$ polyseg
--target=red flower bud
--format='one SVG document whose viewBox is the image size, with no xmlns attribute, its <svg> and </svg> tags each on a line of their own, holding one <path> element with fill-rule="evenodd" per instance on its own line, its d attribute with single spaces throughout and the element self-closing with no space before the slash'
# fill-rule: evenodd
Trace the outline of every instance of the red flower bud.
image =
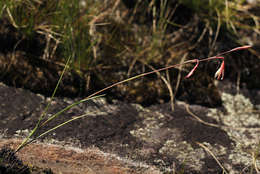
<svg viewBox="0 0 260 174">
<path fill-rule="evenodd" d="M 221 66 L 220 67 L 215 74 L 215 78 L 217 78 L 219 80 L 223 80 L 224 76 L 224 61 L 223 59 Z"/>
<path fill-rule="evenodd" d="M 192 70 L 191 70 L 187 76 L 185 76 L 185 78 L 189 78 L 194 72 L 198 66 L 199 62 L 199 60 L 198 59 L 194 59 L 193 62 L 196 62 L 196 64 Z"/>
</svg>

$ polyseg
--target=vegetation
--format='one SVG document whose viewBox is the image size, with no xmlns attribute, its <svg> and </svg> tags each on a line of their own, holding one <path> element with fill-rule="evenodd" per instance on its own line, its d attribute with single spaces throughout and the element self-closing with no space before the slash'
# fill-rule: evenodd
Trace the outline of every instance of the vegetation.
<svg viewBox="0 0 260 174">
<path fill-rule="evenodd" d="M 11 52 L 24 48 L 32 49 L 26 59 L 41 59 L 63 67 L 55 70 L 61 72 L 68 57 L 71 57 L 73 71 L 81 78 L 79 87 L 71 90 L 74 96 L 86 96 L 110 84 L 129 77 L 155 68 L 159 68 L 178 63 L 190 57 L 208 57 L 217 54 L 217 51 L 228 49 L 235 46 L 252 44 L 253 40 L 248 40 L 247 35 L 243 38 L 237 37 L 242 33 L 259 32 L 258 16 L 248 10 L 251 6 L 245 1 L 238 0 L 226 1 L 209 0 L 189 1 L 185 0 L 173 1 L 164 0 L 158 1 L 153 0 L 137 1 L 118 0 L 101 2 L 93 0 L 54 1 L 48 0 L 3 0 L 0 5 L 2 20 L 7 20 L 15 29 L 19 36 L 10 47 Z M 149 77 L 140 81 L 131 82 L 127 85 L 119 86 L 111 91 L 114 97 L 132 102 L 137 102 L 146 105 L 159 102 L 173 100 L 175 95 L 189 101 L 188 97 L 179 96 L 178 88 L 172 90 L 170 86 L 178 86 L 179 82 L 176 77 L 179 73 L 176 69 L 164 74 Z M 21 82 L 8 82 L 14 85 L 25 86 L 30 89 L 36 88 L 20 79 Z M 53 80 L 46 78 L 47 83 L 53 83 L 52 88 L 54 88 L 60 74 Z M 222 40 L 230 42 L 225 45 L 219 45 Z M 146 88 L 151 95 L 143 95 Z M 180 84 L 179 92 L 185 91 Z M 47 90 L 47 95 L 51 96 L 51 91 Z M 35 42 L 39 45 L 35 48 Z M 28 40 L 24 44 L 23 40 Z M 163 75 L 166 79 L 162 80 Z"/>
<path fill-rule="evenodd" d="M 181 0 L 172 2 L 165 0 L 158 1 L 152 0 L 133 2 L 129 5 L 126 1 L 114 0 L 116 1 L 75 0 L 71 1 L 67 0 L 54 1 L 50 0 L 2 0 L 0 4 L 0 10 L 1 20 L 6 20 L 15 30 L 21 36 L 10 50 L 16 51 L 23 39 L 30 40 L 24 47 L 30 47 L 36 38 L 40 38 L 37 42 L 43 43 L 41 49 L 40 58 L 47 62 L 51 62 L 63 67 L 63 71 L 59 73 L 59 78 L 55 89 L 51 96 L 53 98 L 61 82 L 65 71 L 71 67 L 70 71 L 76 72 L 85 82 L 81 87 L 87 97 L 46 119 L 45 115 L 48 109 L 49 104 L 40 117 L 38 122 L 30 134 L 16 150 L 16 152 L 35 140 L 60 127 L 74 120 L 88 115 L 83 115 L 73 118 L 39 135 L 33 137 L 41 127 L 75 105 L 94 98 L 103 91 L 116 87 L 113 92 L 120 98 L 145 104 L 152 104 L 147 101 L 152 98 L 152 102 L 171 101 L 174 110 L 174 101 L 178 90 L 186 91 L 180 84 L 181 76 L 185 72 L 187 79 L 193 75 L 201 61 L 222 59 L 222 62 L 217 72 L 210 71 L 208 77 L 214 72 L 217 79 L 222 80 L 224 76 L 224 54 L 243 49 L 251 48 L 251 46 L 238 47 L 239 45 L 248 44 L 253 41 L 238 37 L 242 33 L 246 34 L 250 32 L 259 34 L 259 16 L 249 12 L 245 5 L 250 6 L 246 1 L 236 0 L 224 1 L 212 0 L 208 1 L 190 0 Z M 237 47 L 226 52 L 216 53 L 222 48 L 231 47 Z M 141 81 L 134 80 L 154 73 L 158 74 Z M 202 57 L 202 59 L 185 60 L 191 56 Z M 226 45 L 220 45 L 223 40 L 231 41 Z M 147 95 L 142 92 L 148 89 L 148 93 L 154 93 L 154 95 Z M 249 49 L 254 55 L 260 54 L 253 49 Z M 203 88 L 203 84 L 199 84 L 193 88 Z M 185 19 L 179 10 L 187 13 Z M 188 64 L 196 63 L 193 70 Z M 30 59 L 36 57 L 39 53 L 29 56 Z M 182 71 L 168 70 L 172 68 L 177 68 Z M 227 72 L 228 76 L 232 77 L 232 73 Z M 212 78 L 206 81 L 213 83 Z M 202 74 L 204 70 L 198 70 Z M 207 72 L 208 67 L 204 66 Z M 161 70 L 166 70 L 163 74 Z M 103 76 L 108 73 L 108 76 Z"/>
</svg>

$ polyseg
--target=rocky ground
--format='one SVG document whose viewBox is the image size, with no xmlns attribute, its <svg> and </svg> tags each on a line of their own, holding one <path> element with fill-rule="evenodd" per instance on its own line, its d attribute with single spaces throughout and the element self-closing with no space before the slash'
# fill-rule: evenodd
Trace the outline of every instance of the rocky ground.
<svg viewBox="0 0 260 174">
<path fill-rule="evenodd" d="M 224 107 L 214 108 L 209 108 L 197 105 L 188 105 L 183 102 L 176 101 L 175 110 L 171 111 L 169 104 L 162 104 L 145 107 L 140 105 L 121 102 L 116 100 L 109 103 L 103 98 L 99 98 L 92 101 L 80 104 L 71 109 L 44 127 L 41 131 L 47 130 L 62 122 L 76 116 L 87 113 L 88 116 L 64 126 L 51 133 L 45 137 L 21 150 L 17 155 L 26 164 L 43 168 L 49 168 L 55 173 L 114 173 L 145 173 L 149 174 L 166 173 L 221 173 L 225 171 L 229 173 L 257 173 L 260 169 L 259 149 L 260 145 L 260 92 L 243 90 L 238 95 L 231 83 L 223 81 L 218 84 L 219 88 L 223 91 L 221 95 Z M 9 87 L 1 83 L 0 88 L 0 100 L 1 104 L 0 117 L 0 129 L 1 133 L 0 146 L 15 148 L 33 127 L 49 100 L 41 95 L 32 93 L 26 90 Z M 47 117 L 79 99 L 55 98 L 48 112 Z"/>
<path fill-rule="evenodd" d="M 234 14 L 227 18 L 227 2 L 217 1 L 225 10 L 204 6 L 200 9 L 178 1 L 170 1 L 165 10 L 174 11 L 173 15 L 156 16 L 154 12 L 164 13 L 163 7 L 153 1 L 148 5 L 144 1 L 112 0 L 83 6 L 82 11 L 94 11 L 88 15 L 76 12 L 75 18 L 67 25 L 66 5 L 61 6 L 60 12 L 55 10 L 58 2 L 41 0 L 30 3 L 20 3 L 12 1 L 14 6 L 9 6 L 7 2 L 2 3 L 2 16 L 0 20 L 0 174 L 6 173 L 6 169 L 15 169 L 14 173 L 62 173 L 117 174 L 202 173 L 260 173 L 260 90 L 260 58 L 259 6 L 254 0 L 230 6 Z M 47 119 L 67 106 L 101 89 L 132 76 L 196 58 L 201 59 L 212 56 L 242 45 L 253 45 L 250 49 L 231 53 L 225 56 L 225 79 L 219 82 L 212 77 L 220 66 L 220 60 L 201 63 L 194 74 L 188 79 L 184 78 L 194 66 L 193 64 L 177 69 L 172 69 L 167 72 L 151 75 L 116 86 L 110 90 L 105 91 L 107 98 L 98 98 L 78 105 L 72 108 L 41 128 L 38 135 L 76 116 L 86 114 L 86 117 L 68 124 L 27 146 L 16 154 L 17 158 L 13 155 L 13 151 L 30 132 L 34 127 L 48 103 L 66 62 L 65 58 L 74 56 L 78 59 L 72 62 L 70 70 L 65 73 L 45 118 Z M 54 19 L 61 19 L 63 12 L 66 25 L 70 31 L 74 31 L 71 42 L 86 46 L 77 51 L 66 45 L 67 34 L 62 22 L 59 27 L 52 24 L 51 15 Z M 176 99 L 174 112 L 170 103 L 172 90 Z M 31 19 L 35 23 L 25 28 L 21 24 Z M 21 17 L 19 12 L 23 9 L 28 16 Z M 28 13 L 32 8 L 36 10 L 32 13 Z M 41 31 L 47 26 L 48 31 Z M 59 17 L 52 14 L 62 14 Z M 85 54 L 86 48 L 90 52 Z M 82 62 L 78 55 L 82 55 Z M 83 28 L 77 25 L 82 24 Z"/>
</svg>

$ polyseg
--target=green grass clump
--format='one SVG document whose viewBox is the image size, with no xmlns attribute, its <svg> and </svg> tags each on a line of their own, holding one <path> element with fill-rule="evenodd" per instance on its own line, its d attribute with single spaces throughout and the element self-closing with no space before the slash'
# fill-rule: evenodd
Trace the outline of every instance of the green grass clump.
<svg viewBox="0 0 260 174">
<path fill-rule="evenodd" d="M 31 40 L 35 39 L 41 35 L 43 36 L 45 44 L 44 53 L 42 57 L 46 59 L 57 59 L 65 63 L 65 57 L 73 55 L 73 59 L 75 60 L 75 65 L 79 66 L 78 69 L 83 64 L 87 70 L 93 62 L 92 46 L 94 41 L 89 34 L 89 23 L 97 11 L 98 5 L 101 3 L 96 3 L 95 1 L 89 0 L 84 4 L 79 0 L 62 0 L 58 1 L 46 0 L 39 0 L 35 1 L 25 0 L 21 1 L 13 0 L 4 0 L 0 2 L 0 14 L 2 19 L 6 19 L 16 28 L 18 32 L 22 34 L 24 38 Z"/>
<path fill-rule="evenodd" d="M 258 17 L 248 11 L 248 7 L 252 7 L 249 3 L 248 5 L 246 0 L 179 0 L 180 3 L 186 6 L 191 9 L 196 13 L 203 19 L 212 26 L 221 26 L 227 28 L 228 31 L 233 33 L 237 35 L 239 30 L 244 29 L 253 31 L 258 30 L 259 30 L 259 25 L 257 21 Z M 258 5 L 259 7 L 259 2 Z"/>
</svg>

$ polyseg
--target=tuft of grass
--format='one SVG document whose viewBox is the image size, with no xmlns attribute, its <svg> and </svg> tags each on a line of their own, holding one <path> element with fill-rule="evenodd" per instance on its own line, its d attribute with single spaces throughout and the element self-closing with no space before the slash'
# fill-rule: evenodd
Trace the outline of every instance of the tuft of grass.
<svg viewBox="0 0 260 174">
<path fill-rule="evenodd" d="M 59 1 L 45 0 L 26 0 L 22 1 L 12 0 L 4 0 L 0 2 L 0 17 L 8 20 L 17 30 L 19 32 L 23 34 L 24 38 L 31 40 L 35 39 L 37 35 L 42 35 L 45 43 L 44 54 L 42 55 L 42 59 L 53 60 L 55 55 L 55 60 L 66 62 L 65 58 L 70 56 L 72 52 L 74 55 L 74 68 L 79 69 L 83 67 L 86 69 L 90 68 L 93 64 L 93 58 L 92 47 L 95 40 L 92 39 L 89 33 L 90 26 L 89 24 L 92 19 L 98 12 L 97 8 L 100 8 L 101 3 L 91 0 L 89 0 L 84 3 L 80 0 L 63 0 Z"/>
<path fill-rule="evenodd" d="M 258 23 L 259 18 L 252 13 L 248 11 L 248 7 L 252 6 L 246 2 L 248 1 L 242 0 L 221 0 L 223 1 L 215 0 L 211 0 L 207 1 L 201 0 L 179 0 L 180 3 L 190 8 L 191 9 L 207 22 L 209 22 L 211 27 L 217 26 L 220 25 L 221 27 L 225 27 L 229 31 L 236 35 L 238 34 L 238 30 L 245 29 L 245 30 L 249 30 L 255 32 L 257 29 L 259 32 L 259 21 Z"/>
<path fill-rule="evenodd" d="M 254 8 L 259 9 L 260 5 L 258 0 L 254 1 L 257 3 L 251 3 L 245 0 L 211 0 L 207 1 L 201 0 L 178 0 L 179 3 L 191 9 L 194 13 L 198 15 L 200 19 L 204 22 L 205 26 L 204 25 L 204 30 L 208 32 L 209 36 L 209 47 L 210 51 L 209 56 L 214 54 L 214 49 L 217 41 L 218 41 L 220 34 L 235 43 L 242 45 L 247 44 L 254 44 L 254 39 L 252 38 L 242 37 L 248 34 L 244 33 L 254 33 L 254 35 L 260 35 L 260 27 L 259 23 L 260 19 L 258 15 L 252 10 L 249 10 Z M 252 53 L 259 57 L 259 54 L 252 50 L 251 51 Z"/>
</svg>

